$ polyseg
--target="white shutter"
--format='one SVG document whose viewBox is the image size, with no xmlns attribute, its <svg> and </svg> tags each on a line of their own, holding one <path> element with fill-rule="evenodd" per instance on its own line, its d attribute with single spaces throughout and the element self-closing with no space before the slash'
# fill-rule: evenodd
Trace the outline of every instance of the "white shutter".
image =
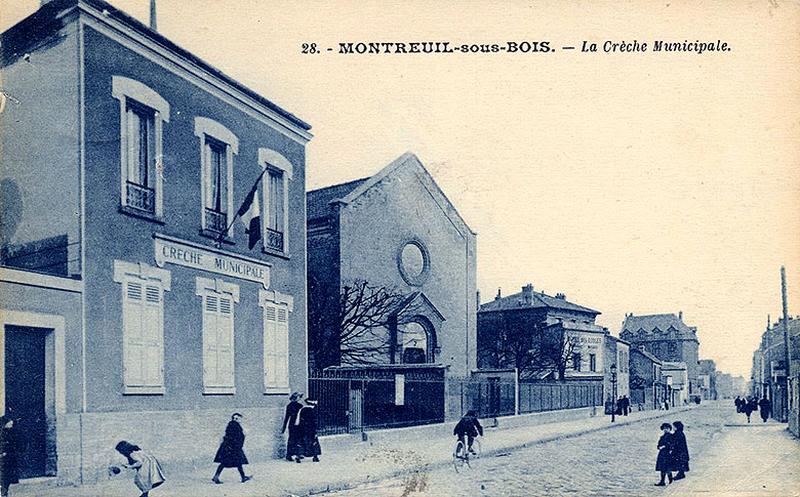
<svg viewBox="0 0 800 497">
<path fill-rule="evenodd" d="M 144 354 L 144 358 L 145 386 L 163 386 L 163 317 L 162 292 L 160 286 L 147 284 L 146 288 L 144 312 L 142 314 L 142 321 Z"/>
<path fill-rule="evenodd" d="M 281 386 L 276 382 L 277 362 L 276 346 L 277 334 L 277 307 L 268 303 L 264 307 L 264 372 L 265 378 L 264 380 L 266 389 L 273 389 Z"/>
<path fill-rule="evenodd" d="M 288 387 L 289 383 L 288 378 L 288 312 L 285 306 L 278 307 L 277 319 L 276 342 L 275 352 L 276 358 L 276 382 L 278 387 Z"/>
<path fill-rule="evenodd" d="M 217 323 L 218 301 L 217 297 L 212 294 L 206 294 L 203 299 L 203 382 L 204 386 L 208 387 L 217 385 L 218 370 L 217 357 Z"/>
<path fill-rule="evenodd" d="M 234 353 L 233 340 L 234 332 L 233 303 L 231 298 L 225 297 L 220 298 L 220 305 L 217 328 L 217 382 L 218 386 L 227 387 L 234 387 Z"/>
<path fill-rule="evenodd" d="M 125 285 L 123 297 L 123 329 L 124 381 L 126 386 L 141 386 L 145 384 L 145 373 L 143 369 L 145 350 L 143 340 L 142 317 L 144 313 L 143 284 L 129 280 Z"/>
</svg>

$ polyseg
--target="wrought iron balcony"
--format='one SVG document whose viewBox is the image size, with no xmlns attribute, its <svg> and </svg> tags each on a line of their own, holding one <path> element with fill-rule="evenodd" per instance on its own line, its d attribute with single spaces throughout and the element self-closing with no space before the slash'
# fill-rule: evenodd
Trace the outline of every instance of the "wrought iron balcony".
<svg viewBox="0 0 800 497">
<path fill-rule="evenodd" d="M 132 182 L 126 182 L 126 206 L 148 213 L 153 214 L 155 213 L 155 190 Z"/>
<path fill-rule="evenodd" d="M 284 248 L 284 236 L 283 232 L 278 231 L 268 228 L 266 230 L 267 235 L 266 244 L 267 248 L 278 251 L 283 252 Z"/>
<path fill-rule="evenodd" d="M 213 209 L 205 208 L 205 229 L 221 234 L 225 232 L 228 226 L 227 221 L 227 213 L 217 211 Z"/>
</svg>

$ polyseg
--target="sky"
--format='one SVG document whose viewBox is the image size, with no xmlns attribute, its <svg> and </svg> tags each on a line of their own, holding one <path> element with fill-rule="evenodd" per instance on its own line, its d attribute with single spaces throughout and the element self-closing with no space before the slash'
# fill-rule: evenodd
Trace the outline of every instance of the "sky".
<svg viewBox="0 0 800 497">
<path fill-rule="evenodd" d="M 307 147 L 307 187 L 311 189 L 371 175 L 407 150 L 417 154 L 478 237 L 478 287 L 485 302 L 501 288 L 506 296 L 528 283 L 549 294 L 565 293 L 568 300 L 602 311 L 597 321 L 618 335 L 625 314 L 683 313 L 686 323 L 698 329 L 701 357 L 714 359 L 721 370 L 749 378 L 752 356 L 770 313 L 773 321 L 781 314 L 780 267 L 786 265 L 790 316 L 800 314 L 800 55 L 800 5 L 796 2 L 661 2 L 383 1 L 273 2 L 246 0 L 157 0 L 159 32 L 311 124 L 314 137 Z M 340 41 L 490 43 L 549 41 L 555 53 L 347 55 L 337 53 Z M 690 41 L 727 41 L 731 51 L 710 53 L 653 53 L 653 40 Z M 39 1 L 1 0 L 0 27 L 3 31 L 38 8 Z M 147 23 L 150 0 L 112 0 L 112 4 Z M 649 43 L 645 53 L 604 53 L 604 41 Z M 302 54 L 302 43 L 316 43 L 323 53 Z M 583 53 L 582 41 L 598 43 L 599 53 Z"/>
</svg>

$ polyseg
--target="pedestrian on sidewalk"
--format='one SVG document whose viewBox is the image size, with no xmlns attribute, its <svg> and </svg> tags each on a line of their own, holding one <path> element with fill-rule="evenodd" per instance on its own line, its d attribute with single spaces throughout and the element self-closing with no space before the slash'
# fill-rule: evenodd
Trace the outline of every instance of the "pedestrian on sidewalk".
<svg viewBox="0 0 800 497">
<path fill-rule="evenodd" d="M 673 480 L 672 471 L 673 464 L 672 455 L 673 442 L 671 430 L 671 425 L 668 423 L 662 423 L 660 427 L 662 434 L 658 441 L 657 447 L 659 451 L 657 458 L 655 470 L 660 472 L 660 481 L 654 485 L 659 486 L 666 486 L 665 479 L 666 477 L 671 485 Z"/>
<path fill-rule="evenodd" d="M 758 402 L 761 417 L 763 422 L 766 423 L 771 413 L 771 404 L 770 400 L 764 397 Z"/>
<path fill-rule="evenodd" d="M 468 410 L 455 427 L 453 433 L 463 444 L 466 438 L 467 449 L 470 454 L 475 454 L 473 447 L 474 440 L 478 435 L 483 436 L 483 428 L 477 417 L 477 412 L 474 410 Z"/>
<path fill-rule="evenodd" d="M 141 492 L 140 497 L 148 497 L 150 491 L 155 488 L 163 484 L 165 480 L 164 474 L 159 462 L 155 457 L 141 450 L 139 446 L 130 443 L 126 441 L 121 441 L 115 446 L 115 450 L 125 457 L 128 462 L 118 466 L 114 465 L 110 466 L 109 469 L 111 474 L 118 474 L 121 468 L 133 469 L 137 472 L 134 478 L 134 482 Z"/>
<path fill-rule="evenodd" d="M 10 485 L 18 483 L 18 468 L 16 438 L 16 434 L 13 427 L 14 423 L 13 419 L 7 414 L 0 417 L 0 495 L 4 497 L 8 496 Z"/>
<path fill-rule="evenodd" d="M 754 398 L 748 400 L 744 400 L 743 408 L 743 412 L 747 418 L 747 422 L 750 423 L 751 421 L 751 415 L 753 411 L 757 410 L 757 405 Z"/>
<path fill-rule="evenodd" d="M 289 397 L 290 402 L 286 407 L 282 430 L 282 434 L 286 432 L 288 427 L 288 437 L 285 457 L 287 461 L 291 461 L 295 458 L 302 458 L 302 443 L 300 430 L 297 422 L 299 412 L 303 407 L 300 401 L 304 394 L 297 392 L 293 392 Z"/>
<path fill-rule="evenodd" d="M 242 414 L 238 413 L 234 413 L 226 427 L 225 434 L 215 455 L 214 462 L 219 464 L 212 479 L 215 484 L 221 484 L 223 483 L 219 478 L 224 468 L 237 468 L 243 484 L 253 478 L 244 474 L 243 465 L 248 464 L 249 462 L 243 450 L 243 446 L 245 438 L 245 434 L 241 424 Z"/>
<path fill-rule="evenodd" d="M 630 411 L 630 399 L 626 396 L 628 395 L 623 395 L 622 400 L 622 407 L 623 415 L 627 417 Z"/>
<path fill-rule="evenodd" d="M 685 472 L 689 471 L 689 460 L 690 460 L 686 438 L 684 432 L 684 426 L 681 421 L 675 421 L 673 424 L 674 431 L 672 436 L 673 438 L 673 449 L 672 456 L 674 464 L 673 470 L 678 471 L 674 478 L 676 481 L 686 477 Z"/>
<path fill-rule="evenodd" d="M 300 436 L 300 443 L 302 447 L 302 456 L 311 457 L 313 462 L 319 462 L 319 457 L 321 454 L 321 447 L 318 439 L 317 432 L 316 409 L 317 401 L 312 399 L 306 399 L 305 404 L 299 412 L 296 423 L 299 428 Z M 298 464 L 302 461 L 299 457 L 295 459 Z"/>
<path fill-rule="evenodd" d="M 735 402 L 736 412 L 739 413 L 743 412 L 742 408 L 743 404 L 744 401 L 737 395 Z"/>
</svg>

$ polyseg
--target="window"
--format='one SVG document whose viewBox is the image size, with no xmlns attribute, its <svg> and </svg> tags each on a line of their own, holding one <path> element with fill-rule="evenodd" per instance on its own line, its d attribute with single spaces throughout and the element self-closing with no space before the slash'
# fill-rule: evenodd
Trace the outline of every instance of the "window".
<svg viewBox="0 0 800 497">
<path fill-rule="evenodd" d="M 591 372 L 595 372 L 597 371 L 596 360 L 596 354 L 589 354 L 589 367 Z"/>
<path fill-rule="evenodd" d="M 579 353 L 574 353 L 572 356 L 572 367 L 574 371 L 579 372 L 581 371 L 581 354 Z"/>
<path fill-rule="evenodd" d="M 164 394 L 163 324 L 164 307 L 163 300 L 164 292 L 170 290 L 170 273 L 165 270 L 152 267 L 141 263 L 137 264 L 120 261 L 115 261 L 114 280 L 122 285 L 123 382 L 125 394 Z"/>
<path fill-rule="evenodd" d="M 203 362 L 203 394 L 235 394 L 234 339 L 234 303 L 239 301 L 239 286 L 219 279 L 210 279 L 198 277 L 196 281 L 196 294 L 201 298 L 203 327 L 202 332 Z"/>
<path fill-rule="evenodd" d="M 140 82 L 120 76 L 112 76 L 112 96 L 120 101 L 120 162 L 121 166 L 120 183 L 120 203 L 123 211 L 141 216 L 159 219 L 163 216 L 162 190 L 163 186 L 163 169 L 162 132 L 164 123 L 169 121 L 169 104 L 156 92 Z"/>
<path fill-rule="evenodd" d="M 276 151 L 264 148 L 260 148 L 258 152 L 260 166 L 267 169 L 264 179 L 263 192 L 264 220 L 262 224 L 264 245 L 264 250 L 272 253 L 288 254 L 288 241 L 287 237 L 288 217 L 288 182 L 292 179 L 293 169 L 292 164 L 283 156 Z"/>
<path fill-rule="evenodd" d="M 233 211 L 233 155 L 238 153 L 238 138 L 229 130 L 220 123 L 204 117 L 195 117 L 195 135 L 200 139 L 201 169 L 201 233 L 216 238 L 232 237 L 232 224 L 229 216 Z"/>
<path fill-rule="evenodd" d="M 266 394 L 284 394 L 289 392 L 289 314 L 292 310 L 293 300 L 291 296 L 281 294 L 275 291 L 261 290 L 259 294 L 260 305 L 263 309 L 263 324 L 264 390 Z"/>
</svg>

